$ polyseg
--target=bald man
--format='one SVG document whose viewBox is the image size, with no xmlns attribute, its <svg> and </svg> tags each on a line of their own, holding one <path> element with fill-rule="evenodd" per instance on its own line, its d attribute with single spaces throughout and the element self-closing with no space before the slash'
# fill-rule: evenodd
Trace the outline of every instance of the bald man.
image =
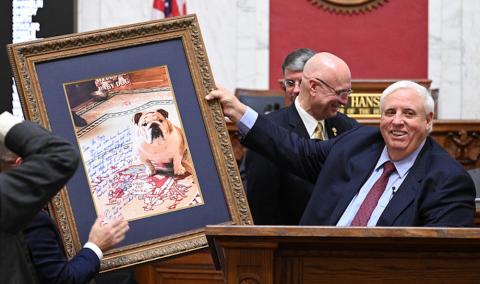
<svg viewBox="0 0 480 284">
<path fill-rule="evenodd" d="M 314 55 L 307 62 L 295 85 L 298 95 L 293 104 L 288 107 L 272 113 L 266 116 L 273 123 L 299 135 L 306 138 L 326 140 L 333 138 L 356 125 L 356 121 L 338 112 L 338 108 L 348 103 L 348 96 L 351 92 L 351 75 L 348 65 L 340 58 L 330 53 L 322 52 Z M 273 163 L 269 160 L 253 151 L 248 150 L 244 163 L 244 182 L 250 207 L 255 225 L 298 225 L 300 219 L 312 192 L 313 183 L 289 172 Z M 319 94 L 312 86 L 313 83 L 320 84 L 323 93 Z M 302 76 L 304 76 L 315 81 L 307 80 L 302 84 Z"/>
</svg>

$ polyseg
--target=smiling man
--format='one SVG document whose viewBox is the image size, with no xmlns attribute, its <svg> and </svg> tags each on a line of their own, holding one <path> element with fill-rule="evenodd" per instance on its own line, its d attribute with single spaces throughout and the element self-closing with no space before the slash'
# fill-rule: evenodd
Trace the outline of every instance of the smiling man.
<svg viewBox="0 0 480 284">
<path fill-rule="evenodd" d="M 344 60 L 330 53 L 324 52 L 315 54 L 309 49 L 298 49 L 289 55 L 282 66 L 284 70 L 286 94 L 294 97 L 293 102 L 290 106 L 271 113 L 266 116 L 270 121 L 304 138 L 328 140 L 332 139 L 357 125 L 356 121 L 337 111 L 339 106 L 347 104 L 349 95 L 351 91 L 351 75 L 349 67 Z M 293 174 L 262 156 L 254 151 L 247 151 L 243 165 L 244 171 L 244 183 L 252 216 L 255 224 L 260 225 L 298 225 L 312 192 L 314 183 L 299 177 Z M 301 83 L 304 75 L 315 79 L 307 80 L 305 85 Z"/>
<path fill-rule="evenodd" d="M 433 111 L 434 105 L 428 94 L 424 94 L 424 90 L 414 85 L 407 82 L 400 82 L 385 90 L 386 95 L 382 96 L 381 106 L 382 116 L 380 126 L 382 136 L 387 146 L 389 156 L 393 160 L 402 160 L 418 148 L 425 140 L 432 128 L 433 118 Z"/>
<path fill-rule="evenodd" d="M 241 130 L 245 135 L 243 142 L 246 146 L 264 155 L 277 164 L 312 182 L 316 182 L 309 202 L 305 210 L 300 223 L 304 225 L 369 226 L 425 226 L 446 227 L 473 226 L 475 211 L 475 190 L 473 182 L 461 165 L 457 162 L 428 135 L 433 123 L 433 100 L 425 88 L 411 81 L 400 81 L 391 85 L 383 92 L 380 101 L 382 115 L 379 129 L 375 127 L 357 127 L 332 140 L 317 142 L 301 138 L 271 123 L 263 117 L 259 116 L 224 90 L 213 90 L 205 99 L 218 98 L 226 115 L 233 121 L 238 123 Z M 324 83 L 312 74 L 305 73 L 301 84 L 308 84 L 312 88 L 324 88 Z"/>
</svg>

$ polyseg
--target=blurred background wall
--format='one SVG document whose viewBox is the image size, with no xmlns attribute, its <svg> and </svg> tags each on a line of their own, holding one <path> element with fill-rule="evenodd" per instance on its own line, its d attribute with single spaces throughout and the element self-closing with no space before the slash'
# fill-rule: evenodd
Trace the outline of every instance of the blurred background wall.
<svg viewBox="0 0 480 284">
<path fill-rule="evenodd" d="M 371 11 L 354 14 L 340 14 L 317 7 L 306 0 L 293 1 L 285 0 L 187 0 L 187 12 L 196 14 L 199 20 L 204 40 L 216 82 L 232 90 L 236 88 L 271 89 L 279 88 L 277 81 L 281 76 L 280 64 L 286 54 L 296 47 L 308 47 L 321 51 L 329 51 L 343 57 L 351 67 L 353 79 L 432 79 L 432 88 L 439 88 L 438 119 L 480 119 L 480 103 L 477 97 L 477 83 L 480 78 L 480 17 L 480 1 L 474 0 L 449 1 L 445 0 L 391 0 Z M 80 0 L 74 1 L 44 0 L 45 7 L 71 3 L 72 8 L 47 12 L 47 21 L 40 19 L 40 37 L 49 35 L 43 31 L 50 28 L 48 21 L 59 23 L 63 20 L 71 21 L 73 30 L 80 32 L 151 20 L 153 0 Z M 9 102 L 8 92 L 3 88 L 8 80 L 2 76 L 2 94 L 1 98 L 2 108 Z M 2 24 L 1 35 L 2 43 L 13 42 L 6 26 Z M 2 17 L 9 18 L 10 1 L 2 1 Z M 10 71 L 2 44 L 2 74 Z"/>
</svg>

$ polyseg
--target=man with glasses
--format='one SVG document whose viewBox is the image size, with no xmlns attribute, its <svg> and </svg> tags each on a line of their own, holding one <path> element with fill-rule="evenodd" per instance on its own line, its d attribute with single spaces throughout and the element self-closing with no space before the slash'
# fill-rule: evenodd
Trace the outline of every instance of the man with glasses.
<svg viewBox="0 0 480 284">
<path fill-rule="evenodd" d="M 341 59 L 329 53 L 319 53 L 314 56 L 313 51 L 308 49 L 298 49 L 288 55 L 282 65 L 286 95 L 294 98 L 293 103 L 288 107 L 274 112 L 265 116 L 273 123 L 295 133 L 300 136 L 306 138 L 327 140 L 333 138 L 356 125 L 354 120 L 338 112 L 338 106 L 347 104 L 348 96 L 351 92 L 350 71 L 346 63 Z M 255 225 L 298 225 L 313 188 L 312 182 L 295 175 L 253 151 L 247 151 L 242 168 L 243 178 L 249 204 Z M 319 71 L 319 76 L 313 82 L 318 85 L 320 93 L 312 92 L 311 88 L 306 85 L 301 85 L 303 68 L 308 59 L 309 65 Z"/>
<path fill-rule="evenodd" d="M 261 153 L 280 166 L 316 184 L 311 197 L 300 222 L 301 225 L 357 226 L 413 226 L 448 227 L 473 226 L 475 214 L 475 188 L 472 179 L 462 166 L 428 135 L 432 128 L 434 104 L 433 99 L 425 88 L 411 81 L 399 81 L 385 89 L 380 99 L 381 120 L 379 128 L 366 126 L 354 128 L 333 140 L 317 142 L 301 138 L 261 117 L 224 90 L 215 90 L 206 96 L 206 100 L 219 99 L 225 114 L 233 121 L 237 123 L 241 131 L 245 136 L 243 140 L 244 145 Z M 310 60 L 305 66 L 302 87 L 307 87 L 314 96 L 337 97 L 343 96 L 350 92 L 347 84 L 340 85 L 329 93 L 324 93 L 331 81 L 310 64 Z"/>
<path fill-rule="evenodd" d="M 285 92 L 285 105 L 290 106 L 294 101 L 300 92 L 300 85 L 302 78 L 303 69 L 306 62 L 314 55 L 315 55 L 315 51 L 307 48 L 299 48 L 288 54 L 282 64 L 282 69 L 283 79 L 281 85 Z"/>
</svg>

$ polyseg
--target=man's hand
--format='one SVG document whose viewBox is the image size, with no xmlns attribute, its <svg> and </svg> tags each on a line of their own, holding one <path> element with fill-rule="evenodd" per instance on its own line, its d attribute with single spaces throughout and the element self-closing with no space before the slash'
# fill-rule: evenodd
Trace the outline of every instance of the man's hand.
<svg viewBox="0 0 480 284">
<path fill-rule="evenodd" d="M 244 104 L 239 101 L 236 97 L 225 89 L 221 87 L 217 89 L 212 91 L 205 97 L 207 101 L 213 100 L 214 99 L 218 99 L 222 107 L 224 113 L 229 119 L 235 123 L 238 123 L 244 114 L 247 108 Z"/>
<path fill-rule="evenodd" d="M 107 222 L 104 216 L 99 216 L 92 227 L 90 232 L 88 241 L 93 243 L 98 246 L 101 250 L 103 252 L 109 249 L 117 244 L 123 240 L 127 231 L 129 230 L 129 226 L 127 221 L 122 218 L 115 219 Z"/>
</svg>

